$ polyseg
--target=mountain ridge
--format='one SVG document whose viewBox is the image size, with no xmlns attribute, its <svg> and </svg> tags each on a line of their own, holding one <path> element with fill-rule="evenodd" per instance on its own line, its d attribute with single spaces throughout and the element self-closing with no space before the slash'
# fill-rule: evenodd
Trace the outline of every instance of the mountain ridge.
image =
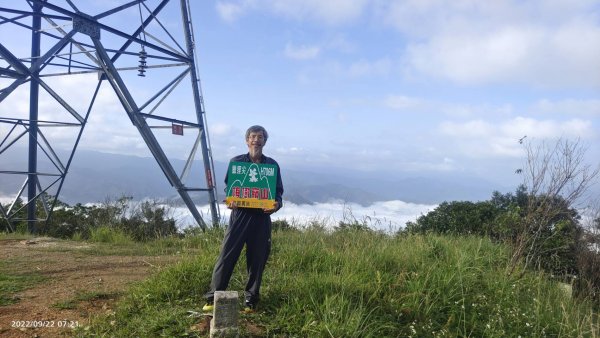
<svg viewBox="0 0 600 338">
<path fill-rule="evenodd" d="M 405 202 L 425 204 L 436 204 L 448 200 L 483 200 L 489 198 L 494 190 L 511 191 L 512 188 L 498 186 L 486 180 L 476 177 L 449 175 L 424 175 L 409 176 L 403 175 L 382 177 L 380 173 L 368 173 L 347 169 L 342 173 L 315 172 L 309 168 L 290 168 L 282 167 L 282 176 L 285 189 L 284 199 L 295 204 L 310 204 L 341 200 L 366 206 L 378 201 L 393 200 L 401 200 Z M 59 198 L 69 204 L 95 202 L 125 195 L 138 199 L 149 198 L 178 200 L 178 195 L 174 188 L 170 186 L 154 158 L 105 153 L 86 150 L 81 150 L 76 153 Z M 0 195 L 15 195 L 23 181 L 14 179 L 15 175 L 0 175 Z M 228 163 L 215 161 L 215 175 L 217 182 L 219 201 L 224 199 L 224 178 Z M 3 156 L 0 170 L 12 169 L 17 167 L 26 168 L 25 159 Z M 193 166 L 193 177 L 202 177 L 201 185 L 205 186 L 202 161 L 196 161 Z M 206 194 L 193 193 L 192 196 L 196 203 L 204 203 L 208 200 Z M 186 162 L 182 160 L 172 160 L 172 164 L 179 172 Z M 40 158 L 38 166 L 44 169 L 52 164 Z"/>
</svg>

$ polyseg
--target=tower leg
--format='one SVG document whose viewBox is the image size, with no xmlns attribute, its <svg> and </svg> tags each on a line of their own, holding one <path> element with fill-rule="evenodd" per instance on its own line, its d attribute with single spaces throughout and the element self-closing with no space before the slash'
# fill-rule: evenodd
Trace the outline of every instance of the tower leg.
<svg viewBox="0 0 600 338">
<path fill-rule="evenodd" d="M 29 137 L 28 179 L 28 199 L 27 214 L 28 230 L 31 234 L 37 232 L 36 200 L 38 178 L 37 175 L 37 143 L 38 121 L 38 112 L 39 84 L 36 79 L 32 77 L 30 84 L 30 114 Z M 31 59 L 32 66 L 37 63 L 35 62 L 40 55 L 41 35 L 40 31 L 41 27 L 41 5 L 33 4 L 33 11 Z M 38 74 L 39 68 L 35 67 L 32 71 L 34 75 Z"/>
</svg>

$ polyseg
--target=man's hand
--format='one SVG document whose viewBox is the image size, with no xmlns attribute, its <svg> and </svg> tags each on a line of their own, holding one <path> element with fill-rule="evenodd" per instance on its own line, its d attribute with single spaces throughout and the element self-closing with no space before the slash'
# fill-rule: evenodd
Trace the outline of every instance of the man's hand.
<svg viewBox="0 0 600 338">
<path fill-rule="evenodd" d="M 227 206 L 228 209 L 232 209 L 233 210 L 238 208 L 237 205 L 234 201 L 232 201 L 228 203 Z"/>
<path fill-rule="evenodd" d="M 265 208 L 263 209 L 264 213 L 269 214 L 271 214 L 278 210 L 279 206 L 279 202 L 275 202 L 273 206 L 273 208 Z"/>
</svg>

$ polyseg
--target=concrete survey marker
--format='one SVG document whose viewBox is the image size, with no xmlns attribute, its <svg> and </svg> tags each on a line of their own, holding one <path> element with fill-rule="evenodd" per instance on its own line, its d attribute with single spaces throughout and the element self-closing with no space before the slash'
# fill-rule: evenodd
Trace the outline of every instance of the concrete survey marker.
<svg viewBox="0 0 600 338">
<path fill-rule="evenodd" d="M 239 328 L 238 324 L 239 316 L 239 310 L 238 291 L 216 291 L 214 294 L 214 310 L 213 317 L 210 323 L 210 338 L 220 338 L 239 337 Z"/>
</svg>

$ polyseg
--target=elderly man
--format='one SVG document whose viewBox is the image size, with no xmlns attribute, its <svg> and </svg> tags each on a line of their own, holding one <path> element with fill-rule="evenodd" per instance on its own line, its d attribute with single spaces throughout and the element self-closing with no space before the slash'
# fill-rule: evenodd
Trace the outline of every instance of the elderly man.
<svg viewBox="0 0 600 338">
<path fill-rule="evenodd" d="M 275 203 L 272 208 L 262 209 L 237 207 L 233 202 L 227 206 L 231 211 L 229 223 L 223 241 L 220 254 L 214 267 L 210 291 L 205 294 L 207 304 L 203 307 L 203 311 L 208 312 L 213 310 L 214 291 L 226 290 L 236 263 L 245 244 L 246 246 L 246 259 L 248 279 L 245 289 L 245 312 L 254 311 L 259 299 L 259 293 L 263 272 L 271 249 L 271 220 L 270 215 L 282 207 L 283 186 L 279 166 L 275 160 L 263 155 L 263 148 L 268 138 L 268 132 L 261 126 L 256 125 L 250 127 L 246 132 L 246 142 L 248 149 L 248 153 L 236 156 L 230 162 L 247 162 L 277 165 L 277 178 L 275 198 Z M 227 185 L 227 174 L 224 181 Z"/>
</svg>

